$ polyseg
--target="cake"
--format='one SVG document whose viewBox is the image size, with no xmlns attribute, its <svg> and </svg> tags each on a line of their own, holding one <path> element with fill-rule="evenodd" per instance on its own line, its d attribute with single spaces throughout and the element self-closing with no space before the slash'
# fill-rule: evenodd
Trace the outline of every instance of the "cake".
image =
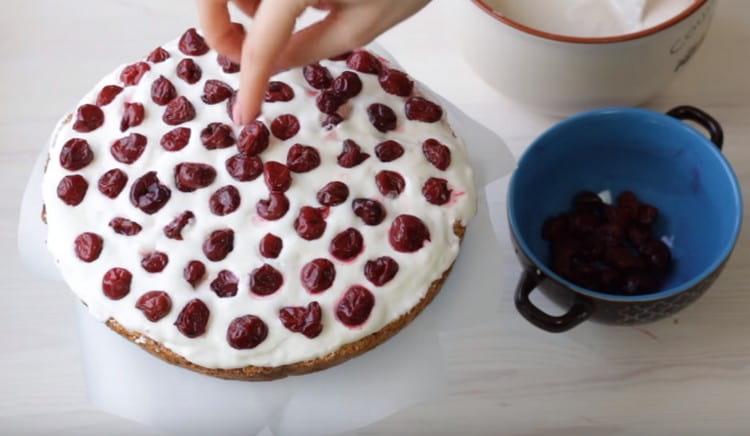
<svg viewBox="0 0 750 436">
<path fill-rule="evenodd" d="M 144 60 L 119 67 L 93 88 L 54 131 L 42 187 L 48 233 L 46 242 L 65 280 L 90 313 L 119 334 L 166 361 L 205 374 L 228 379 L 267 380 L 324 369 L 368 351 L 399 332 L 435 298 L 458 255 L 462 237 L 477 203 L 465 145 L 456 137 L 438 100 L 390 61 L 365 48 L 275 75 L 269 83 L 260 116 L 248 126 L 235 125 L 229 116 L 239 82 L 238 66 L 210 49 L 197 29 L 189 29 L 180 38 L 152 51 Z"/>
</svg>

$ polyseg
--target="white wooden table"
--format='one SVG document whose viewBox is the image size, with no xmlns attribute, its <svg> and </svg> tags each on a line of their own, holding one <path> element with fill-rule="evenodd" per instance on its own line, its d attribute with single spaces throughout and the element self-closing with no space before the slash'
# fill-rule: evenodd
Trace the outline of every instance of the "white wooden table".
<svg viewBox="0 0 750 436">
<path fill-rule="evenodd" d="M 745 231 L 730 264 L 712 290 L 696 304 L 671 319 L 639 328 L 615 328 L 586 324 L 564 335 L 552 335 L 533 328 L 514 311 L 510 282 L 498 284 L 503 306 L 493 324 L 447 337 L 451 395 L 402 412 L 357 434 L 501 434 L 505 435 L 750 434 L 750 245 Z M 194 5 L 183 0 L 3 0 L 0 16 L 0 242 L 0 434 L 156 435 L 140 425 L 97 411 L 87 403 L 73 321 L 72 293 L 36 280 L 23 270 L 15 253 L 18 206 L 28 171 L 57 118 L 74 104 L 93 83 L 119 63 L 141 56 L 159 43 L 170 39 L 196 21 Z M 660 110 L 687 103 L 702 107 L 723 122 L 727 139 L 725 149 L 748 193 L 750 176 L 750 1 L 721 0 L 718 14 L 704 47 L 675 83 L 648 106 Z M 452 49 L 442 26 L 440 5 L 433 4 L 409 21 L 380 39 L 408 71 L 503 137 L 518 156 L 533 138 L 558 120 L 526 112 L 479 81 Z"/>
</svg>

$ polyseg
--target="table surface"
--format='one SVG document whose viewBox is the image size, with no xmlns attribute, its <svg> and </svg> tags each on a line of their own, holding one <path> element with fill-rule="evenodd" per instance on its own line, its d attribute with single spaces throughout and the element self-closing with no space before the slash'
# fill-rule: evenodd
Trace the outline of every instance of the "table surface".
<svg viewBox="0 0 750 436">
<path fill-rule="evenodd" d="M 449 396 L 405 410 L 356 434 L 459 434 L 554 435 L 691 434 L 746 434 L 750 425 L 747 402 L 750 386 L 750 245 L 744 232 L 732 259 L 712 290 L 696 304 L 670 319 L 640 327 L 605 327 L 587 323 L 569 333 L 554 336 L 531 327 L 514 311 L 511 287 L 516 272 L 498 286 L 503 288 L 499 318 L 486 326 L 447 336 Z M 58 117 L 71 107 L 100 77 L 125 60 L 138 58 L 152 46 L 172 38 L 196 21 L 194 5 L 183 0 L 4 0 L 0 23 L 0 242 L 0 284 L 5 298 L 0 308 L 0 434 L 158 434 L 142 426 L 98 411 L 87 403 L 70 301 L 72 296 L 63 286 L 41 282 L 24 271 L 15 254 L 18 207 L 28 172 Z M 746 189 L 750 180 L 750 24 L 750 1 L 722 0 L 706 44 L 678 79 L 648 106 L 661 111 L 686 102 L 701 107 L 722 121 L 727 136 L 725 151 Z M 462 108 L 465 112 L 501 135 L 517 157 L 535 137 L 558 119 L 529 112 L 501 96 L 480 81 L 454 51 L 444 30 L 439 2 L 460 0 L 437 0 L 419 14 L 379 39 L 409 72 Z"/>
</svg>

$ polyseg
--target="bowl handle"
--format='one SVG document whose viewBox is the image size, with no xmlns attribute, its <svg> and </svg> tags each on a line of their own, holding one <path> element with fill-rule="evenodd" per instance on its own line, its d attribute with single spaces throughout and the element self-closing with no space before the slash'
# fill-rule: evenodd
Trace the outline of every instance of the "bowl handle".
<svg viewBox="0 0 750 436">
<path fill-rule="evenodd" d="M 709 114 L 693 106 L 683 105 L 674 108 L 668 111 L 666 114 L 680 120 L 688 120 L 693 121 L 700 125 L 707 130 L 710 136 L 710 140 L 721 150 L 723 146 L 724 136 L 723 130 L 719 122 Z"/>
<path fill-rule="evenodd" d="M 524 271 L 519 281 L 515 295 L 515 305 L 520 314 L 530 323 L 543 330 L 554 333 L 564 332 L 570 330 L 589 318 L 593 312 L 593 305 L 589 299 L 576 293 L 575 301 L 568 312 L 560 316 L 553 316 L 544 312 L 537 307 L 530 301 L 529 296 L 546 278 L 540 271 L 534 268 L 529 268 Z"/>
</svg>

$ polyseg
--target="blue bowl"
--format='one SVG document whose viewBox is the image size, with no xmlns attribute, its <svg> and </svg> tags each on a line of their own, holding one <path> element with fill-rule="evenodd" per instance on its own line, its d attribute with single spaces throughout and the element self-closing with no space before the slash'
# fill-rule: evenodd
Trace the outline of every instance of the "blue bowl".
<svg viewBox="0 0 750 436">
<path fill-rule="evenodd" d="M 608 323 L 628 324 L 652 321 L 672 314 L 696 300 L 713 282 L 730 256 L 738 238 L 743 214 L 740 186 L 730 165 L 721 153 L 723 134 L 720 124 L 702 110 L 682 105 L 665 114 L 641 109 L 617 108 L 596 110 L 577 115 L 554 126 L 535 141 L 525 152 L 511 181 L 508 196 L 509 225 L 518 256 L 526 269 L 516 292 L 516 305 L 520 313 L 538 327 L 551 331 L 565 331 L 589 318 Z M 624 296 L 599 292 L 577 286 L 553 272 L 549 265 L 549 243 L 540 236 L 543 223 L 548 217 L 569 210 L 571 198 L 581 190 L 599 191 L 610 190 L 615 198 L 623 190 L 632 190 L 644 201 L 659 207 L 660 213 L 656 233 L 674 237 L 673 252 L 674 266 L 661 292 L 646 295 Z M 564 316 L 554 317 L 543 312 L 530 302 L 529 295 L 537 287 L 561 304 L 572 302 L 570 310 Z M 710 134 L 710 140 L 681 120 L 688 119 L 704 127 Z"/>
</svg>

